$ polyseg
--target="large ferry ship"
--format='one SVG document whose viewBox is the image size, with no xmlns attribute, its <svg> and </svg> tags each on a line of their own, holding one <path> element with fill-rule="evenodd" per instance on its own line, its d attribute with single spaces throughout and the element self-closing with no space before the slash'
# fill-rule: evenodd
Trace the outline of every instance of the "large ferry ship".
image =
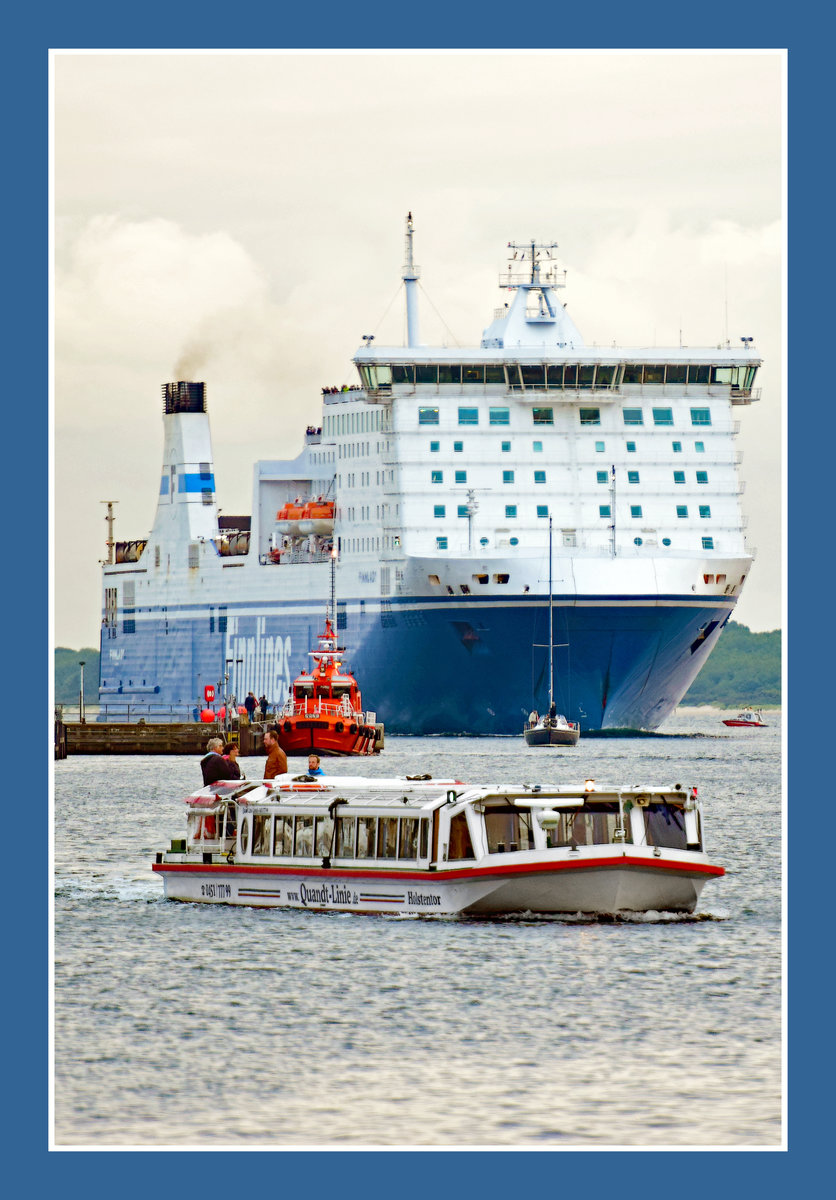
<svg viewBox="0 0 836 1200">
<path fill-rule="evenodd" d="M 628 348 L 585 343 L 558 294 L 565 283 L 553 243 L 508 243 L 509 267 L 500 280 L 504 299 L 476 347 L 429 346 L 421 343 L 411 213 L 403 271 L 408 345 L 383 347 L 368 335 L 353 359 L 360 379 L 351 388 L 323 389 L 321 426 L 309 426 L 298 458 L 255 463 L 252 513 L 238 518 L 218 514 L 205 383 L 181 380 L 163 385 L 164 452 L 156 517 L 149 535 L 133 542 L 110 541 L 103 577 L 100 701 L 104 713 L 154 714 L 167 706 L 203 705 L 204 686 L 221 682 L 239 698 L 251 691 L 280 706 L 309 657 L 331 589 L 330 562 L 336 555 L 336 627 L 379 717 L 390 733 L 516 734 L 532 706 L 544 711 L 548 701 L 549 577 L 553 579 L 554 702 L 581 730 L 657 728 L 673 710 L 703 665 L 735 607 L 751 565 L 740 504 L 736 411 L 759 398 L 753 386 L 760 361 L 749 338 L 712 347 Z M 551 517 L 555 543 L 550 571 L 548 531 Z"/>
</svg>

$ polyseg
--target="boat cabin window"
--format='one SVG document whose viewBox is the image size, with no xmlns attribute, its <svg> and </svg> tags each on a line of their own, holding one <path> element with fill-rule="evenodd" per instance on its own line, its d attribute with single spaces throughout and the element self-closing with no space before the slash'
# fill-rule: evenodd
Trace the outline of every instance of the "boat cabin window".
<svg viewBox="0 0 836 1200">
<path fill-rule="evenodd" d="M 374 858 L 376 845 L 376 817 L 359 817 L 357 823 L 357 837 L 356 858 Z"/>
<path fill-rule="evenodd" d="M 303 816 L 297 816 L 295 821 L 294 856 L 312 857 L 313 849 L 313 817 Z"/>
<path fill-rule="evenodd" d="M 418 856 L 418 832 L 419 820 L 412 818 L 402 818 L 400 822 L 400 833 L 398 859 L 416 860 Z"/>
<path fill-rule="evenodd" d="M 449 839 L 448 860 L 471 859 L 475 857 L 469 830 L 467 825 L 466 814 L 462 812 L 453 817 L 450 823 L 450 832 Z"/>
<path fill-rule="evenodd" d="M 643 811 L 646 839 L 648 845 L 680 849 L 687 849 L 684 814 L 681 810 L 665 804 L 649 804 Z"/>
<path fill-rule="evenodd" d="M 618 823 L 618 805 L 616 801 L 608 804 L 597 804 L 592 808 L 560 810 L 560 821 L 558 825 L 546 831 L 547 847 L 567 847 L 573 844 L 578 845 L 609 844 L 613 842 Z M 632 835 L 629 821 L 624 820 L 625 840 L 632 843 Z"/>
<path fill-rule="evenodd" d="M 276 816 L 274 824 L 274 856 L 288 856 L 292 854 L 293 840 L 293 816 Z"/>
<path fill-rule="evenodd" d="M 253 818 L 252 855 L 270 855 L 271 843 L 271 816 L 256 814 Z"/>
<path fill-rule="evenodd" d="M 312 679 L 310 682 L 306 681 L 306 682 L 294 685 L 294 694 L 296 699 L 312 698 L 314 693 L 313 683 Z"/>
<path fill-rule="evenodd" d="M 315 823 L 315 852 L 318 857 L 322 857 L 330 855 L 332 849 L 333 831 L 334 820 L 329 816 L 317 816 Z"/>
<path fill-rule="evenodd" d="M 349 694 L 351 689 L 351 683 L 332 683 L 332 693 L 334 698 L 339 699 Z"/>
<path fill-rule="evenodd" d="M 355 857 L 355 817 L 338 817 L 335 841 L 335 857 Z"/>
<path fill-rule="evenodd" d="M 398 818 L 378 818 L 377 853 L 377 858 L 396 858 L 397 849 Z"/>
<path fill-rule="evenodd" d="M 530 813 L 509 806 L 487 808 L 484 815 L 485 828 L 489 853 L 500 853 L 534 848 L 534 842 L 531 817 Z"/>
</svg>

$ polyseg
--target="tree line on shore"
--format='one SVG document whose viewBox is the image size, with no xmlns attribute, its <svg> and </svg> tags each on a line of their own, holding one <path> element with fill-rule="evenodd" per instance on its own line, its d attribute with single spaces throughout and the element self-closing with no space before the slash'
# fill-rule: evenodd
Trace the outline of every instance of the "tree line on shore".
<svg viewBox="0 0 836 1200">
<path fill-rule="evenodd" d="M 746 626 L 730 621 L 703 668 L 682 701 L 681 705 L 712 705 L 720 707 L 735 707 L 743 705 L 766 706 L 781 705 L 781 630 L 753 634 Z M 85 699 L 87 703 L 98 703 L 99 651 L 88 647 L 79 650 L 57 647 L 54 653 L 55 702 L 62 704 L 78 704 L 80 688 L 80 660 L 84 660 Z"/>
</svg>

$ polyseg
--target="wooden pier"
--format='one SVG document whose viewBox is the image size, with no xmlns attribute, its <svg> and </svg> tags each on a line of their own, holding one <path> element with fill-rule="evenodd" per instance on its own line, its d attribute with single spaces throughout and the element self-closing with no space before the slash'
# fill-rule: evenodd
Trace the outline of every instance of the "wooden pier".
<svg viewBox="0 0 836 1200">
<path fill-rule="evenodd" d="M 274 722 L 240 723 L 234 730 L 217 729 L 214 725 L 190 722 L 97 722 L 65 721 L 56 715 L 54 753 L 55 760 L 65 759 L 69 755 L 83 754 L 200 755 L 205 753 L 208 740 L 215 735 L 238 743 L 243 757 L 266 755 L 262 741 L 263 734 Z M 377 725 L 377 749 L 383 749 L 383 725 Z"/>
</svg>

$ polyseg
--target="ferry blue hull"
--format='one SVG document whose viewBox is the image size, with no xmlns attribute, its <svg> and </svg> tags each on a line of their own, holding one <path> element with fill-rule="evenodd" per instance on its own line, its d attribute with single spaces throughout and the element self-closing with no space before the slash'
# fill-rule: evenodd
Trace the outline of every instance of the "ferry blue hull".
<svg viewBox="0 0 836 1200">
<path fill-rule="evenodd" d="M 548 707 L 548 607 L 544 602 L 509 596 L 503 603 L 409 598 L 374 604 L 348 600 L 339 639 L 350 649 L 345 661 L 358 677 L 365 707 L 375 711 L 389 734 L 518 734 L 532 707 L 542 712 Z M 658 727 L 676 706 L 703 665 L 731 611 L 731 604 L 715 605 L 692 597 L 579 597 L 554 605 L 555 701 L 559 710 L 585 730 Z M 212 628 L 208 616 L 179 615 L 176 608 L 141 615 L 132 634 L 119 627 L 102 632 L 100 701 L 114 716 L 130 704 L 132 719 L 169 705 L 202 709 L 204 685 L 218 685 L 226 670 L 239 703 L 250 689 L 280 705 L 294 676 L 310 666 L 309 654 L 324 616 L 306 604 L 264 605 L 264 614 L 236 614 L 236 605 L 229 604 L 226 628 Z"/>
</svg>

